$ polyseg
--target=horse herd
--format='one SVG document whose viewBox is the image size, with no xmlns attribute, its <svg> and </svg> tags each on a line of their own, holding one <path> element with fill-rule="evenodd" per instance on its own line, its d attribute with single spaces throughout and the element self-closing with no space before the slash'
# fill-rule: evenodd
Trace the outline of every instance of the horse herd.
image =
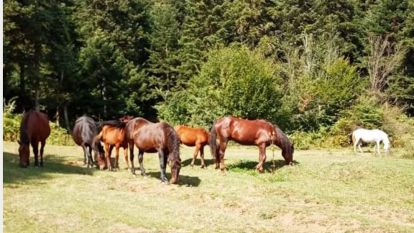
<svg viewBox="0 0 414 233">
<path fill-rule="evenodd" d="M 215 163 L 215 168 L 225 170 L 224 157 L 227 144 L 231 140 L 243 145 L 257 145 L 259 149 L 259 162 L 255 168 L 260 172 L 264 171 L 263 166 L 266 160 L 266 148 L 273 144 L 280 148 L 286 164 L 291 165 L 293 161 L 294 145 L 278 126 L 264 120 L 249 120 L 228 116 L 217 119 L 212 126 L 210 132 L 202 128 L 193 128 L 182 125 L 174 127 L 164 122 L 154 123 L 140 117 L 125 116 L 117 120 L 98 122 L 87 116 L 82 116 L 76 120 L 72 133 L 72 137 L 76 144 L 82 147 L 84 152 L 84 162 L 88 168 L 95 165 L 102 170 L 106 168 L 110 171 L 119 168 L 119 150 L 122 146 L 127 167 L 135 176 L 134 157 L 134 147 L 138 148 L 138 158 L 141 174 L 145 176 L 145 170 L 143 164 L 143 153 L 158 153 L 161 173 L 161 181 L 167 183 L 166 168 L 168 163 L 171 168 L 171 177 L 170 182 L 174 184 L 179 181 L 179 173 L 181 168 L 180 149 L 180 143 L 195 147 L 191 163 L 193 167 L 198 154 L 200 154 L 202 168 L 205 168 L 204 153 L 204 147 L 208 144 Z M 51 132 L 46 114 L 36 111 L 29 111 L 24 114 L 22 120 L 20 128 L 19 153 L 21 167 L 29 167 L 29 145 L 32 144 L 35 160 L 35 166 L 43 166 L 43 151 L 46 140 Z M 384 149 L 389 150 L 389 141 L 387 135 L 379 130 L 373 132 L 359 129 L 353 132 L 352 139 L 354 143 L 354 151 L 363 142 L 376 141 L 379 153 L 379 141 L 384 142 Z M 111 153 L 114 147 L 116 151 L 115 160 L 111 159 Z M 38 145 L 40 141 L 40 165 L 38 159 L 39 152 Z"/>
</svg>

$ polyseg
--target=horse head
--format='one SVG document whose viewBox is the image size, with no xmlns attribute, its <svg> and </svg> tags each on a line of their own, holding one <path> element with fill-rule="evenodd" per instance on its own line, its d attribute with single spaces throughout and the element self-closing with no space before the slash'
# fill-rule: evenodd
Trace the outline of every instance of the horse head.
<svg viewBox="0 0 414 233">
<path fill-rule="evenodd" d="M 135 117 L 128 115 L 124 115 L 126 116 L 122 116 L 120 119 L 119 117 L 119 121 L 124 122 L 122 123 L 126 123 L 133 119 Z"/>
<path fill-rule="evenodd" d="M 178 160 L 172 161 L 170 161 L 171 171 L 171 178 L 170 183 L 175 184 L 179 182 L 179 174 L 181 167 L 181 162 L 178 158 Z"/>
<path fill-rule="evenodd" d="M 20 164 L 19 162 L 20 167 L 26 168 L 29 164 L 30 149 L 29 144 L 23 143 L 19 141 L 18 140 L 19 146 L 18 152 L 19 150 Z"/>
<path fill-rule="evenodd" d="M 284 158 L 287 165 L 293 165 L 293 157 L 294 147 L 294 143 L 288 143 L 282 150 L 282 155 Z"/>
</svg>

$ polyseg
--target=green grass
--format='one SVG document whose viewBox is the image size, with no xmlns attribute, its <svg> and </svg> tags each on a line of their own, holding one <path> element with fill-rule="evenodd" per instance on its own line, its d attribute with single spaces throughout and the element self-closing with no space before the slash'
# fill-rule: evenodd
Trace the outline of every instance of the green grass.
<svg viewBox="0 0 414 233">
<path fill-rule="evenodd" d="M 296 166 L 283 166 L 279 150 L 275 152 L 275 169 L 272 173 L 272 153 L 269 149 L 265 174 L 258 174 L 254 169 L 258 156 L 258 150 L 253 147 L 230 147 L 226 153 L 226 162 L 229 170 L 225 175 L 215 169 L 207 148 L 206 154 L 208 169 L 189 166 L 192 148 L 182 147 L 183 166 L 180 185 L 164 185 L 160 183 L 158 157 L 154 154 L 144 154 L 144 164 L 149 176 L 145 178 L 141 176 L 134 177 L 124 169 L 114 172 L 83 168 L 83 156 L 80 147 L 45 146 L 45 168 L 33 168 L 33 155 L 28 169 L 18 168 L 17 143 L 5 142 L 3 158 L 4 168 L 4 232 L 208 232 L 414 232 L 414 160 L 402 159 L 395 157 L 378 157 L 371 154 L 355 155 L 350 148 L 341 150 L 299 151 L 295 153 Z M 121 167 L 125 165 L 120 155 Z"/>
</svg>

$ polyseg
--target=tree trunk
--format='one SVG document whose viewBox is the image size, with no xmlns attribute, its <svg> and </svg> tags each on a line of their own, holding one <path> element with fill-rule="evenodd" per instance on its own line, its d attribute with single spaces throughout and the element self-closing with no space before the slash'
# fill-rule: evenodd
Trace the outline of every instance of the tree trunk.
<svg viewBox="0 0 414 233">
<path fill-rule="evenodd" d="M 69 122 L 68 111 L 67 104 L 64 104 L 63 108 L 64 114 L 64 118 L 66 127 L 69 131 L 70 127 Z"/>
<path fill-rule="evenodd" d="M 58 106 L 56 110 L 56 115 L 55 113 L 56 120 L 56 124 L 59 128 L 60 126 L 60 119 L 59 106 Z"/>
</svg>

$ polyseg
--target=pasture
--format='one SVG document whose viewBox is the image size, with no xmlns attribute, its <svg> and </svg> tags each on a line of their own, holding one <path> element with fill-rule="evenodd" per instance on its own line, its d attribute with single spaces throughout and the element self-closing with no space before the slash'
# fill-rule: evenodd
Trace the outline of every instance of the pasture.
<svg viewBox="0 0 414 233">
<path fill-rule="evenodd" d="M 181 157 L 183 166 L 180 173 L 180 185 L 165 185 L 160 183 L 158 156 L 154 154 L 144 154 L 144 163 L 148 176 L 133 177 L 124 167 L 123 155 L 119 156 L 121 170 L 113 172 L 83 168 L 83 153 L 80 147 L 45 145 L 44 168 L 34 168 L 32 151 L 29 169 L 18 168 L 17 143 L 5 142 L 3 155 L 4 183 L 4 232 L 209 232 L 414 232 L 414 160 L 400 159 L 395 155 L 381 158 L 370 153 L 355 155 L 351 147 L 340 150 L 324 150 L 298 151 L 294 153 L 295 166 L 282 166 L 284 162 L 279 150 L 275 151 L 275 170 L 272 174 L 272 151 L 268 148 L 264 174 L 259 174 L 254 170 L 258 160 L 258 147 L 229 147 L 226 152 L 226 164 L 229 169 L 225 175 L 215 169 L 208 148 L 205 156 L 208 169 L 201 169 L 199 158 L 194 169 L 190 165 L 193 148 L 181 146 Z M 170 177 L 170 167 L 166 176 Z"/>
</svg>

